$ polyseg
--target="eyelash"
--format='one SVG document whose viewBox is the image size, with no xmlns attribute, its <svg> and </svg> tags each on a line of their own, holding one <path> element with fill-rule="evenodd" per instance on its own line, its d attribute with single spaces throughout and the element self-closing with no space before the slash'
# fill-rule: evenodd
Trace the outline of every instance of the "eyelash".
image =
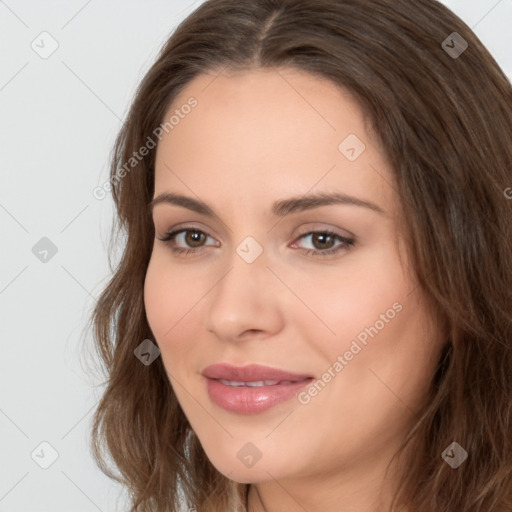
<svg viewBox="0 0 512 512">
<path fill-rule="evenodd" d="M 339 240 L 343 243 L 333 248 L 321 251 L 322 250 L 309 249 L 305 250 L 305 254 L 312 257 L 321 256 L 319 257 L 332 255 L 337 253 L 344 249 L 351 249 L 355 244 L 355 240 L 350 238 L 344 237 L 338 234 L 328 230 L 320 230 L 318 231 L 311 231 L 303 234 L 298 238 L 300 239 L 307 236 L 317 234 L 327 235 Z M 186 249 L 172 246 L 171 244 L 176 236 L 177 235 L 183 232 L 193 232 L 203 234 L 208 237 L 209 235 L 201 230 L 190 228 L 179 228 L 181 229 L 166 233 L 165 238 L 158 238 L 167 245 L 171 245 L 171 249 L 173 252 L 185 255 L 190 253 L 194 253 L 204 248 L 203 247 Z"/>
</svg>

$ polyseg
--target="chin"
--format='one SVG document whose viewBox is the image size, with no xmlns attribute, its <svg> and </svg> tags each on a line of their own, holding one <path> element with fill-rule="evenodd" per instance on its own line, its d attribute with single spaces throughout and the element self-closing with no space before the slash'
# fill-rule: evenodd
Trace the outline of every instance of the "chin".
<svg viewBox="0 0 512 512">
<path fill-rule="evenodd" d="M 257 464 L 255 466 L 246 468 L 240 463 L 239 464 L 237 459 L 237 464 L 221 463 L 219 465 L 218 461 L 211 461 L 217 470 L 227 478 L 241 484 L 247 484 L 263 482 L 269 480 L 273 474 L 272 468 L 267 465 L 264 467 Z"/>
</svg>

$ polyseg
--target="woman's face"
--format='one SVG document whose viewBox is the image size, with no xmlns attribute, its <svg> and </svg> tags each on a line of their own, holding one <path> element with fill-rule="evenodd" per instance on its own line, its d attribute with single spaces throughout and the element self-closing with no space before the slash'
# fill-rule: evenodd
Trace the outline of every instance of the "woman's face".
<svg viewBox="0 0 512 512">
<path fill-rule="evenodd" d="M 189 83 L 166 114 L 166 121 L 178 108 L 179 118 L 157 146 L 153 216 L 156 236 L 143 291 L 148 320 L 172 386 L 183 410 L 210 460 L 221 473 L 238 482 L 288 481 L 318 476 L 378 478 L 403 438 L 433 374 L 441 347 L 430 310 L 408 264 L 406 246 L 398 227 L 399 203 L 392 173 L 379 146 L 366 129 L 359 106 L 334 84 L 294 70 L 280 69 L 225 75 L 202 75 Z M 295 374 L 243 373 L 243 368 L 254 364 Z M 218 364 L 242 367 L 242 371 L 211 373 L 205 378 L 205 368 Z M 189 197 L 178 204 L 161 198 L 166 194 Z M 180 109 L 192 95 L 197 101 L 196 107 Z M 181 231 L 169 242 L 160 241 L 171 231 Z M 172 249 L 196 249 L 187 255 Z M 335 193 L 338 199 L 324 200 Z"/>
</svg>

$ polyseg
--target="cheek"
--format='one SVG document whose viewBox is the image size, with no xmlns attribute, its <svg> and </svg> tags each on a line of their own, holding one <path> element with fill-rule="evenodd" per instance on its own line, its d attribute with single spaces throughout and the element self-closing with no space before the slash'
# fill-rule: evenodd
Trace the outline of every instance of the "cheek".
<svg viewBox="0 0 512 512">
<path fill-rule="evenodd" d="M 165 257 L 157 253 L 151 259 L 147 270 L 144 287 L 144 299 L 146 314 L 150 328 L 161 351 L 164 364 L 167 364 L 167 356 L 171 345 L 176 356 L 191 344 L 178 341 L 190 338 L 186 331 L 195 325 L 190 320 L 194 314 L 194 306 L 204 294 L 198 285 L 188 273 L 177 271 L 165 262 Z"/>
<path fill-rule="evenodd" d="M 336 381 L 319 401 L 333 399 L 330 393 L 343 395 L 346 389 L 360 390 L 349 408 L 356 411 L 366 399 L 361 397 L 372 397 L 366 405 L 371 408 L 384 401 L 380 393 L 390 393 L 382 381 L 404 391 L 404 396 L 413 398 L 429 376 L 432 369 L 433 340 L 425 327 L 431 323 L 415 283 L 402 266 L 395 251 L 390 246 L 387 250 L 369 252 L 340 266 L 339 272 L 316 276 L 314 284 L 303 281 L 297 294 L 306 298 L 309 308 L 316 314 L 296 314 L 294 317 L 304 340 L 309 340 L 312 349 L 323 363 L 322 371 L 329 371 L 341 376 L 332 380 Z M 351 402 L 350 398 L 345 397 L 346 402 Z"/>
<path fill-rule="evenodd" d="M 392 281 L 387 288 L 380 288 L 380 293 L 355 295 L 340 314 L 334 328 L 338 336 L 330 343 L 321 342 L 322 357 L 326 361 L 324 373 L 330 369 L 336 378 L 325 373 L 319 378 L 328 384 L 328 390 L 318 397 L 317 406 L 328 408 L 330 403 L 340 403 L 344 412 L 348 411 L 356 418 L 374 421 L 377 430 L 379 422 L 391 421 L 397 415 L 408 414 L 407 407 L 412 408 L 420 401 L 432 376 L 438 354 L 438 347 L 431 327 L 433 322 L 418 290 L 412 294 L 408 281 Z"/>
<path fill-rule="evenodd" d="M 376 324 L 378 330 L 395 322 L 395 318 L 401 316 L 399 312 L 408 294 L 414 287 L 406 276 L 391 246 L 361 252 L 335 266 L 322 268 L 315 272 L 311 272 L 308 278 L 290 275 L 288 281 L 298 297 L 303 298 L 309 312 L 304 308 L 304 304 L 295 299 L 293 309 L 296 313 L 294 319 L 305 331 L 305 339 L 316 340 L 327 348 L 330 355 L 337 351 L 349 350 L 350 341 L 358 336 L 363 343 L 368 334 L 366 329 Z"/>
</svg>

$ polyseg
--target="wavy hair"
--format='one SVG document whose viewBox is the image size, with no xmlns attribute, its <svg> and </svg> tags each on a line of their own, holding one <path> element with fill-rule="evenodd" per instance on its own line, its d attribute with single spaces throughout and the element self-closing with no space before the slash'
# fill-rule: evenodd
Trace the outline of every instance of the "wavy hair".
<svg viewBox="0 0 512 512">
<path fill-rule="evenodd" d="M 413 512 L 511 512 L 512 501 L 512 86 L 503 71 L 471 29 L 445 6 L 433 0 L 207 0 L 177 26 L 140 84 L 111 155 L 110 182 L 116 213 L 115 233 L 125 235 L 120 257 L 90 317 L 96 353 L 107 384 L 93 418 L 91 450 L 101 471 L 127 488 L 134 512 L 178 512 L 184 506 L 199 512 L 246 511 L 248 484 L 233 482 L 217 471 L 206 455 L 178 403 L 160 358 L 147 367 L 134 356 L 134 349 L 144 340 L 154 338 L 144 312 L 143 289 L 155 233 L 148 207 L 154 192 L 155 150 L 150 150 L 127 171 L 119 172 L 138 149 L 146 145 L 174 99 L 198 74 L 289 67 L 326 79 L 352 93 L 372 127 L 395 174 L 415 276 L 434 305 L 447 340 L 421 410 L 400 451 L 413 448 L 392 505 L 407 504 Z M 468 452 L 468 458 L 459 469 L 451 469 L 441 455 L 454 440 Z"/>
</svg>

